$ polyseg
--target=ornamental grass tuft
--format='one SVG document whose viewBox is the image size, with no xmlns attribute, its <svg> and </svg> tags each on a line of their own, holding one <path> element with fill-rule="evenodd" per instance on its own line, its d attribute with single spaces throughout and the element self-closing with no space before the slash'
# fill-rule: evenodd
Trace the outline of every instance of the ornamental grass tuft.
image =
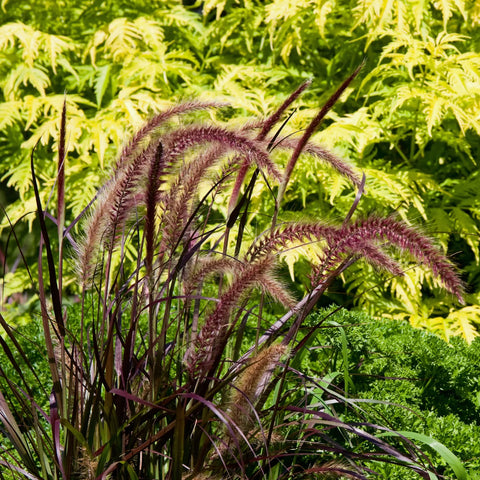
<svg viewBox="0 0 480 480">
<path fill-rule="evenodd" d="M 223 107 L 219 104 L 195 102 L 180 104 L 150 119 L 122 149 L 111 177 L 79 218 L 65 228 L 62 220 L 64 215 L 66 112 L 62 115 L 62 134 L 60 138 L 57 216 L 48 214 L 40 202 L 32 153 L 32 169 L 41 233 L 38 286 L 44 344 L 30 346 L 43 352 L 48 360 L 48 382 L 41 380 L 24 344 L 17 340 L 17 332 L 1 316 L 1 343 L 10 368 L 0 365 L 0 407 L 1 435 L 9 440 L 0 447 L 2 478 L 57 479 L 183 479 L 230 478 L 269 479 L 332 476 L 363 479 L 374 474 L 363 462 L 370 459 L 402 465 L 426 478 L 436 478 L 436 470 L 425 453 L 403 435 L 390 444 L 377 434 L 389 428 L 371 423 L 360 406 L 330 386 L 334 375 L 316 379 L 294 368 L 296 358 L 306 353 L 322 322 L 308 328 L 304 321 L 334 279 L 354 262 L 362 260 L 392 275 L 401 275 L 402 267 L 390 247 L 431 269 L 442 281 L 447 291 L 462 301 L 462 285 L 454 268 L 435 245 L 419 231 L 394 218 L 371 217 L 351 220 L 365 182 L 348 163 L 310 141 L 311 137 L 333 104 L 356 76 L 358 69 L 340 86 L 301 136 L 282 136 L 284 125 L 277 127 L 297 97 L 310 85 L 304 82 L 269 118 L 234 129 L 190 121 L 192 113 Z M 282 199 L 295 164 L 302 153 L 319 157 L 348 179 L 360 193 L 344 223 L 336 225 L 322 221 L 282 223 Z M 309 241 L 319 244 L 322 253 L 311 261 L 311 289 L 303 299 L 296 299 L 279 269 L 279 254 Z M 275 199 L 269 229 L 254 238 L 248 233 L 253 190 L 260 187 L 269 188 Z M 78 304 L 68 308 L 62 287 L 63 243 L 72 246 L 78 274 Z M 279 150 L 292 152 L 285 168 L 280 167 L 274 153 Z M 346 408 L 358 416 L 355 424 L 342 420 Z M 51 222 L 57 225 L 59 245 L 51 238 Z M 218 205 L 227 197 L 226 218 Z"/>
</svg>

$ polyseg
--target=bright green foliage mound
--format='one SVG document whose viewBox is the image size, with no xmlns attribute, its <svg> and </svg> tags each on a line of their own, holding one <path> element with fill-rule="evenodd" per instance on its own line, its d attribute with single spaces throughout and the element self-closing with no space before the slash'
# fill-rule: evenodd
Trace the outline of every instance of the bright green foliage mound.
<svg viewBox="0 0 480 480">
<path fill-rule="evenodd" d="M 469 286 L 466 307 L 460 308 L 453 298 L 445 297 L 432 275 L 412 263 L 403 278 L 380 278 L 371 268 L 358 261 L 338 286 L 343 304 L 356 304 L 376 315 L 385 314 L 437 332 L 445 338 L 460 334 L 470 342 L 477 335 L 480 313 L 479 239 L 480 235 L 480 181 L 476 156 L 480 142 L 480 7 L 475 0 L 414 1 L 348 0 L 245 0 L 180 1 L 176 0 L 129 1 L 67 0 L 60 2 L 37 0 L 4 0 L 0 12 L 0 169 L 2 204 L 9 203 L 8 213 L 14 221 L 25 215 L 28 221 L 34 208 L 28 160 L 37 141 L 36 168 L 41 178 L 44 204 L 55 182 L 56 170 L 50 159 L 58 136 L 60 111 L 65 91 L 68 105 L 67 220 L 76 217 L 108 174 L 117 150 L 144 119 L 183 98 L 224 99 L 234 107 L 215 118 L 221 123 L 235 116 L 242 123 L 254 116 L 265 116 L 287 93 L 311 76 L 314 84 L 287 126 L 290 133 L 305 127 L 313 112 L 363 59 L 366 63 L 359 79 L 350 87 L 327 118 L 315 141 L 335 151 L 367 175 L 366 189 L 358 210 L 365 212 L 396 213 L 404 219 L 423 226 L 458 263 Z M 301 208 L 311 217 L 344 219 L 356 195 L 347 181 L 307 157 L 298 166 L 285 197 L 283 220 L 297 219 Z M 13 263 L 7 265 L 5 297 L 31 286 L 27 275 Z M 255 190 L 252 199 L 267 215 L 273 205 L 271 195 Z M 292 275 L 301 267 L 299 250 L 284 256 Z M 0 228 L 9 226 L 4 217 Z"/>
<path fill-rule="evenodd" d="M 369 399 L 388 403 L 360 403 L 365 410 L 378 415 L 378 419 L 398 431 L 412 431 L 429 436 L 445 445 L 463 461 L 474 479 L 480 474 L 480 342 L 477 338 L 470 346 L 461 338 L 455 338 L 448 344 L 437 336 L 413 328 L 405 323 L 382 320 L 374 320 L 366 315 L 342 310 L 330 315 L 328 311 L 319 313 L 311 322 L 324 319 L 324 327 L 316 340 L 323 349 L 316 349 L 304 360 L 312 370 L 318 373 L 323 369 L 341 372 L 335 381 L 343 389 L 347 389 L 349 397 L 353 399 Z M 386 478 L 408 478 L 392 471 L 384 472 Z M 448 468 L 444 473 L 449 478 L 455 478 Z"/>
</svg>

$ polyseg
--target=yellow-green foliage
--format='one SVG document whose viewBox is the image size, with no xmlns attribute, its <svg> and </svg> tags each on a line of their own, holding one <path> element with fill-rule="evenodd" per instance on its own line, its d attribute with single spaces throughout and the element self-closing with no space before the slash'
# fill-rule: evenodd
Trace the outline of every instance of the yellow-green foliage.
<svg viewBox="0 0 480 480">
<path fill-rule="evenodd" d="M 422 224 L 450 254 L 463 253 L 457 257 L 471 291 L 466 311 L 439 292 L 433 278 L 416 265 L 403 279 L 379 279 L 366 265 L 358 264 L 345 274 L 346 304 L 353 301 L 372 312 L 389 314 L 438 331 L 445 336 L 460 332 L 469 339 L 476 334 L 480 318 L 475 314 L 480 284 L 479 276 L 480 182 L 476 157 L 480 136 L 480 6 L 475 0 L 444 0 L 440 1 L 386 0 L 208 0 L 187 8 L 180 0 L 93 2 L 67 0 L 61 6 L 49 1 L 2 1 L 0 35 L 0 150 L 3 160 L 0 169 L 3 184 L 14 188 L 19 197 L 7 209 L 14 220 L 33 210 L 29 162 L 32 147 L 39 141 L 34 161 L 46 201 L 57 174 L 53 160 L 61 106 L 66 90 L 68 103 L 67 218 L 73 219 L 86 205 L 114 160 L 113 154 L 144 118 L 184 97 L 216 98 L 230 102 L 244 122 L 252 115 L 267 115 L 283 96 L 306 78 L 314 77 L 312 88 L 302 99 L 286 130 L 292 132 L 304 128 L 319 104 L 364 58 L 365 64 L 360 80 L 346 91 L 315 138 L 366 173 L 366 190 L 357 212 L 397 212 L 403 219 Z M 287 219 L 295 218 L 298 203 L 306 207 L 309 214 L 342 219 L 350 209 L 356 193 L 351 186 L 317 161 L 306 158 L 299 163 L 286 195 Z M 272 215 L 272 197 L 255 191 L 253 201 L 263 215 Z M 292 250 L 285 259 L 292 275 L 300 253 Z M 246 234 L 254 236 L 263 229 L 260 215 Z M 231 116 L 227 110 L 217 120 L 226 122 Z M 1 228 L 8 226 L 4 217 Z"/>
<path fill-rule="evenodd" d="M 360 210 L 396 211 L 403 218 L 422 223 L 452 254 L 464 249 L 460 264 L 465 270 L 470 292 L 478 290 L 480 182 L 475 154 L 479 134 L 480 96 L 480 57 L 477 46 L 479 17 L 478 2 L 449 1 L 439 2 L 393 1 L 313 1 L 293 2 L 277 0 L 266 5 L 264 21 L 273 55 L 278 55 L 288 66 L 301 65 L 309 72 L 323 74 L 329 79 L 341 79 L 364 55 L 366 63 L 364 79 L 330 118 L 331 122 L 317 136 L 318 141 L 353 160 L 367 176 L 366 192 Z M 446 337 L 460 333 L 470 341 L 477 333 L 479 322 L 476 296 L 470 295 L 471 305 L 461 309 L 448 298 L 437 294 L 438 287 L 430 276 L 420 269 L 409 270 L 403 279 L 396 278 L 381 282 L 366 266 L 358 265 L 345 273 L 345 282 L 355 301 L 377 314 L 386 310 L 392 317 L 408 319 L 414 324 L 434 329 Z M 327 211 L 325 203 L 330 204 L 334 216 L 343 216 L 354 198 L 345 183 L 307 163 L 299 165 L 295 178 L 297 183 L 290 188 L 289 199 L 300 201 L 314 212 Z"/>
</svg>

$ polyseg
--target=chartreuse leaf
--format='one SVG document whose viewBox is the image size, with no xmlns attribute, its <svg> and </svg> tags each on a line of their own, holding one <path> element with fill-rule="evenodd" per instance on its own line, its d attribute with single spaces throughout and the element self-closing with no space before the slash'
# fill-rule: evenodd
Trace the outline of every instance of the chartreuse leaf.
<svg viewBox="0 0 480 480">
<path fill-rule="evenodd" d="M 470 305 L 472 306 L 467 306 L 460 309 L 452 309 L 446 320 L 449 322 L 449 326 L 452 333 L 457 335 L 459 334 L 463 336 L 469 344 L 479 335 L 476 326 L 480 325 L 480 307 L 477 305 Z"/>
<path fill-rule="evenodd" d="M 468 480 L 468 474 L 459 458 L 445 446 L 436 440 L 426 435 L 414 432 L 406 431 L 401 431 L 397 432 L 384 432 L 377 435 L 378 437 L 393 436 L 402 436 L 415 441 L 424 443 L 433 449 L 449 464 L 456 476 L 457 480 Z"/>
<path fill-rule="evenodd" d="M 96 75 L 94 88 L 96 97 L 97 107 L 100 108 L 101 106 L 102 100 L 109 83 L 110 73 L 112 65 L 107 63 L 106 65 L 99 67 Z"/>
<path fill-rule="evenodd" d="M 480 254 L 478 248 L 479 239 L 480 233 L 477 224 L 474 220 L 473 217 L 466 213 L 463 209 L 457 207 L 453 207 L 450 214 L 454 224 L 461 233 L 465 235 L 465 239 L 471 248 L 474 253 L 477 263 L 477 265 L 480 261 Z"/>
</svg>

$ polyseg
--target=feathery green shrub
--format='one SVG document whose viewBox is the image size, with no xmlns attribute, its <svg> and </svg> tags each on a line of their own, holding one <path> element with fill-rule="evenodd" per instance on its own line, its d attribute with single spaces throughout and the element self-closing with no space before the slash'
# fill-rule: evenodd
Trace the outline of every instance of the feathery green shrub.
<svg viewBox="0 0 480 480">
<path fill-rule="evenodd" d="M 312 325 L 321 321 L 324 325 L 316 339 L 316 344 L 310 345 L 310 354 L 303 357 L 302 370 L 310 371 L 312 375 L 320 375 L 324 372 L 339 372 L 334 384 L 343 389 L 345 380 L 349 382 L 349 394 L 351 399 L 371 399 L 371 403 L 361 402 L 362 408 L 377 414 L 381 422 L 398 431 L 404 430 L 413 431 L 436 439 L 455 452 L 468 468 L 470 475 L 480 474 L 480 426 L 479 422 L 480 402 L 480 343 L 477 339 L 469 345 L 458 336 L 447 343 L 433 334 L 416 329 L 405 323 L 385 320 L 375 320 L 363 313 L 331 309 L 316 313 L 308 320 Z M 395 469 L 389 473 L 377 467 L 384 478 L 409 478 L 407 473 Z M 453 471 L 444 470 L 443 474 L 448 478 L 454 477 Z M 438 457 L 438 466 L 443 463 Z"/>
</svg>

